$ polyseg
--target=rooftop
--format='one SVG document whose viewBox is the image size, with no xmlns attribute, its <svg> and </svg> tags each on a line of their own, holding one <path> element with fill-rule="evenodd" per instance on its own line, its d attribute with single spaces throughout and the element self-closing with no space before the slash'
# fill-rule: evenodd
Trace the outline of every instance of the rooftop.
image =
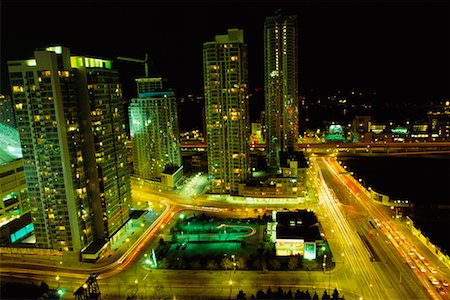
<svg viewBox="0 0 450 300">
<path fill-rule="evenodd" d="M 303 239 L 309 241 L 321 240 L 322 238 L 319 227 L 319 223 L 316 216 L 314 212 L 305 210 L 300 210 L 296 212 L 277 212 L 276 217 L 277 226 L 276 233 L 277 239 Z"/>
<path fill-rule="evenodd" d="M 305 157 L 303 152 L 297 151 L 289 152 L 285 152 L 281 151 L 279 154 L 280 158 L 280 163 L 282 167 L 288 167 L 289 165 L 288 161 L 297 161 L 298 163 L 298 167 L 301 168 L 308 168 L 308 165 Z"/>
</svg>

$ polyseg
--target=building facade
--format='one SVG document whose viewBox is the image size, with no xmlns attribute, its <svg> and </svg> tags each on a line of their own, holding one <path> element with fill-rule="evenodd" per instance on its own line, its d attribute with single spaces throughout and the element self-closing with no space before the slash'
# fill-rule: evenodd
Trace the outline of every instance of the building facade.
<svg viewBox="0 0 450 300">
<path fill-rule="evenodd" d="M 287 16 L 277 11 L 276 16 L 266 17 L 264 27 L 264 55 L 265 77 L 265 93 L 266 141 L 268 156 L 268 165 L 271 169 L 276 170 L 280 167 L 280 163 L 278 153 L 281 151 L 295 150 L 298 136 L 298 39 L 297 16 Z"/>
<path fill-rule="evenodd" d="M 134 174 L 141 178 L 152 180 L 161 181 L 162 174 L 167 168 L 178 167 L 182 166 L 181 157 L 177 109 L 175 93 L 172 91 L 161 91 L 159 92 L 147 92 L 139 93 L 139 98 L 132 99 L 129 107 L 130 125 L 130 130 L 133 144 Z"/>
<path fill-rule="evenodd" d="M 248 146 L 249 132 L 248 101 L 248 81 L 247 46 L 244 42 L 243 30 L 235 29 L 229 29 L 227 35 L 216 35 L 215 41 L 204 43 L 203 50 L 204 85 L 205 99 L 206 127 L 208 150 L 208 170 L 210 181 L 210 193 L 238 193 L 239 183 L 247 180 L 249 172 L 249 161 Z"/>
<path fill-rule="evenodd" d="M 128 218 L 128 211 L 130 200 L 130 187 L 125 140 L 124 113 L 119 104 L 121 99 L 121 91 L 116 72 L 112 70 L 110 61 L 86 57 L 71 57 L 69 48 L 58 46 L 35 50 L 33 59 L 8 62 L 11 86 L 22 149 L 25 175 L 31 206 L 31 212 L 37 247 L 66 251 L 80 252 L 95 241 L 106 241 Z"/>
</svg>

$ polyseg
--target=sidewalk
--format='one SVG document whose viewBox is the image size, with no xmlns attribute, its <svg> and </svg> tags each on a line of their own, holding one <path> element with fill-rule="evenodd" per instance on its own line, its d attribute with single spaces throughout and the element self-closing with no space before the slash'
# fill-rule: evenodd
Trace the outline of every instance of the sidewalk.
<svg viewBox="0 0 450 300">
<path fill-rule="evenodd" d="M 81 270 L 85 271 L 90 269 L 94 270 L 107 265 L 119 259 L 130 247 L 153 223 L 161 214 L 164 210 L 164 207 L 159 207 L 152 211 L 147 210 L 138 219 L 131 219 L 116 233 L 112 239 L 110 249 L 106 251 L 102 258 L 101 258 L 95 263 L 79 262 L 79 256 L 64 252 L 62 256 L 45 256 L 29 255 L 7 254 L 1 255 L 1 264 L 11 263 L 27 265 L 31 264 L 48 267 L 52 267 L 52 266 L 61 271 L 68 270 Z"/>
</svg>

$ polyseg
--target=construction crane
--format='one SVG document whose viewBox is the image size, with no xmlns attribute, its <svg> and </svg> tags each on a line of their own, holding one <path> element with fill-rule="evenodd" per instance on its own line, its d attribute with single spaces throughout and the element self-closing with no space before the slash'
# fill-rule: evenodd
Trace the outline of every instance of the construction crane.
<svg viewBox="0 0 450 300">
<path fill-rule="evenodd" d="M 149 70 L 148 61 L 148 55 L 146 52 L 144 59 L 139 59 L 127 57 L 123 57 L 121 56 L 117 57 L 117 60 L 132 62 L 145 64 L 144 65 L 145 71 L 145 76 L 148 77 L 148 68 Z"/>
</svg>

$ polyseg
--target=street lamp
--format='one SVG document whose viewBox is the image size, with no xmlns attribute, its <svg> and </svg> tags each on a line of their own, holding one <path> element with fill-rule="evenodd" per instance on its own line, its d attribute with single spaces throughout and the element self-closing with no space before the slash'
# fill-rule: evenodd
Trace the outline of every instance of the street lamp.
<svg viewBox="0 0 450 300">
<path fill-rule="evenodd" d="M 55 278 L 58 284 L 58 289 L 60 286 L 60 282 L 59 279 L 60 281 L 60 277 L 58 274 Z"/>
<path fill-rule="evenodd" d="M 229 299 L 231 299 L 232 289 L 232 285 L 233 283 L 231 279 L 230 279 L 228 283 L 229 283 L 230 287 Z"/>
</svg>

